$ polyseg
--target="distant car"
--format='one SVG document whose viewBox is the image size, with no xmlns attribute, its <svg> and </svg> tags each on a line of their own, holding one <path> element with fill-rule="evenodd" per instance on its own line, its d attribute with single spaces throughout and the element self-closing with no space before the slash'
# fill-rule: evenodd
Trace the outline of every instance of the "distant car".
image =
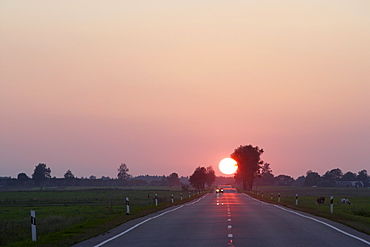
<svg viewBox="0 0 370 247">
<path fill-rule="evenodd" d="M 223 192 L 222 190 L 222 193 L 237 193 L 237 192 L 236 188 L 233 188 L 232 185 L 224 184 L 220 184 L 216 187 L 218 188 L 222 188 Z"/>
<path fill-rule="evenodd" d="M 223 188 L 216 188 L 216 193 L 223 193 L 224 192 Z"/>
</svg>

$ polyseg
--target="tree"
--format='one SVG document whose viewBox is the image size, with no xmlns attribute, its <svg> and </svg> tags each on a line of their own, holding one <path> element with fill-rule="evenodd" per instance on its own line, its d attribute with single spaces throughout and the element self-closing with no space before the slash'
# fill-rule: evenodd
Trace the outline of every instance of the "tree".
<svg viewBox="0 0 370 247">
<path fill-rule="evenodd" d="M 358 172 L 357 180 L 363 182 L 364 186 L 368 186 L 369 184 L 369 175 L 367 174 L 367 170 L 364 169 Z"/>
<path fill-rule="evenodd" d="M 38 163 L 40 164 L 36 166 L 33 175 L 32 173 L 32 178 L 35 182 L 37 185 L 46 180 L 50 178 L 51 178 L 51 169 L 46 167 L 46 164 L 42 163 Z"/>
<path fill-rule="evenodd" d="M 167 180 L 168 180 L 168 185 L 169 187 L 182 185 L 182 183 L 181 183 L 177 173 L 173 172 L 175 173 L 170 174 Z"/>
<path fill-rule="evenodd" d="M 355 173 L 351 172 L 348 172 L 344 174 L 341 180 L 344 181 L 357 181 L 357 178 Z"/>
<path fill-rule="evenodd" d="M 121 164 L 118 169 L 119 173 L 117 175 L 118 179 L 122 180 L 126 180 L 130 178 L 132 176 L 128 173 L 129 171 L 129 170 L 126 164 L 122 163 Z"/>
<path fill-rule="evenodd" d="M 199 191 L 204 190 L 205 188 L 205 184 L 207 180 L 207 172 L 205 167 L 197 167 L 192 175 L 190 176 L 189 181 L 190 184 Z"/>
<path fill-rule="evenodd" d="M 30 178 L 24 173 L 19 173 L 17 177 L 17 180 L 21 182 L 28 181 Z"/>
<path fill-rule="evenodd" d="M 316 172 L 314 172 L 310 170 L 307 173 L 306 178 L 304 182 L 304 186 L 313 187 L 311 186 L 316 186 L 321 179 L 321 176 Z"/>
<path fill-rule="evenodd" d="M 276 177 L 275 178 L 275 185 L 282 186 L 288 186 L 292 185 L 293 181 L 294 183 L 294 178 L 291 177 L 287 175 L 280 175 Z"/>
<path fill-rule="evenodd" d="M 211 187 L 213 183 L 214 183 L 216 178 L 215 173 L 215 172 L 212 166 L 208 166 L 206 169 L 206 185 L 209 187 Z"/>
<path fill-rule="evenodd" d="M 295 186 L 304 186 L 304 183 L 306 178 L 302 175 L 303 176 L 300 176 L 294 181 L 292 185 Z"/>
<path fill-rule="evenodd" d="M 64 178 L 67 179 L 71 179 L 75 178 L 75 177 L 71 171 L 70 170 L 66 170 L 68 171 L 64 174 Z"/>
<path fill-rule="evenodd" d="M 259 173 L 261 166 L 263 162 L 260 158 L 264 151 L 257 146 L 253 148 L 252 144 L 247 146 L 241 146 L 234 150 L 230 157 L 237 161 L 238 167 L 237 171 L 235 174 L 235 179 L 241 181 L 243 186 L 244 190 L 248 189 L 252 189 L 253 185 L 254 179 Z"/>
<path fill-rule="evenodd" d="M 341 179 L 343 176 L 343 171 L 342 173 L 341 169 L 337 168 L 335 169 L 330 170 L 332 171 L 328 171 L 323 175 L 323 179 L 326 180 L 332 180 L 337 181 L 341 180 Z"/>
<path fill-rule="evenodd" d="M 259 185 L 273 185 L 274 183 L 274 175 L 272 174 L 272 170 L 269 163 L 264 163 L 261 168 L 261 172 L 260 177 L 259 175 L 256 181 L 256 184 Z"/>
</svg>

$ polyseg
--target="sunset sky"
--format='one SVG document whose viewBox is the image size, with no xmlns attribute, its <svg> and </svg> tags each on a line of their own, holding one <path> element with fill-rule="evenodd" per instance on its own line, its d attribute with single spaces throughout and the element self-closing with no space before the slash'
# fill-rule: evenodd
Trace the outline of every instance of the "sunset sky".
<svg viewBox="0 0 370 247">
<path fill-rule="evenodd" d="M 211 1 L 90 0 L 34 1 L 0 0 L 0 176 L 16 177 L 21 171 L 31 176 L 37 163 L 44 163 L 51 168 L 51 176 L 62 177 L 69 168 L 77 177 L 104 176 L 117 177 L 117 169 L 121 163 L 126 163 L 132 175 L 168 175 L 175 171 L 181 176 L 190 176 L 197 166 L 213 166 L 219 176 L 218 164 L 221 159 L 229 156 L 238 146 L 251 144 L 265 149 L 262 160 L 271 164 L 274 175 L 285 174 L 296 178 L 311 169 L 321 174 L 334 168 L 355 172 L 364 169 L 370 170 L 370 0 L 341 0 Z"/>
</svg>

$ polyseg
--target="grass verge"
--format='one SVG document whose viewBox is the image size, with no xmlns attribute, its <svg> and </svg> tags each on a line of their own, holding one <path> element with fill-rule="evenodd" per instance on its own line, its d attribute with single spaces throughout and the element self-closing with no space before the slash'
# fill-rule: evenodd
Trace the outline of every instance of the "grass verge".
<svg viewBox="0 0 370 247">
<path fill-rule="evenodd" d="M 370 189 L 366 188 L 345 188 L 295 187 L 273 186 L 262 186 L 257 189 L 252 191 L 242 191 L 258 199 L 266 202 L 273 203 L 297 210 L 305 212 L 341 223 L 360 231 L 370 235 Z M 333 213 L 330 212 L 330 196 L 334 196 Z M 325 201 L 322 205 L 317 203 L 317 197 L 325 197 Z M 348 198 L 351 203 L 350 205 L 341 203 L 341 198 Z M 298 205 L 296 205 L 296 194 L 298 194 Z M 280 193 L 280 204 L 278 201 L 278 193 Z M 271 194 L 273 195 L 271 200 Z"/>
</svg>

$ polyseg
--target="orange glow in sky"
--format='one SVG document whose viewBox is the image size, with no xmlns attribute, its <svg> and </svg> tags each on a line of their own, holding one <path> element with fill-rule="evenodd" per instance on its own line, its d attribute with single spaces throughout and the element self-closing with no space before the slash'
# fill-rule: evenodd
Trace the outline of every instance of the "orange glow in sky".
<svg viewBox="0 0 370 247">
<path fill-rule="evenodd" d="M 126 163 L 132 175 L 167 175 L 176 172 L 181 176 L 190 176 L 196 167 L 213 165 L 216 175 L 223 175 L 217 168 L 219 161 L 228 156 L 240 145 L 260 146 L 265 151 L 261 158 L 269 163 L 274 175 L 285 174 L 295 178 L 311 170 L 321 173 L 339 167 L 344 171 L 357 172 L 370 164 L 370 69 L 370 1 L 346 1 L 342 0 L 314 1 L 271 1 L 120 1 L 116 0 L 98 1 L 91 0 L 71 1 L 22 1 L 2 0 L 0 11 L 0 176 L 15 176 L 23 171 L 30 177 L 37 163 L 44 163 L 51 168 L 51 176 L 61 177 L 69 168 L 77 177 L 104 176 L 117 177 L 117 169 L 121 163 Z"/>
</svg>

